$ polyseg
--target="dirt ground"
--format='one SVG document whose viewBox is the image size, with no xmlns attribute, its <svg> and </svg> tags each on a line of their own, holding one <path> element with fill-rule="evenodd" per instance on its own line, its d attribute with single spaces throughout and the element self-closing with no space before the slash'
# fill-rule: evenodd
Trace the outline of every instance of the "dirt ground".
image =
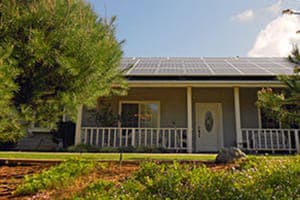
<svg viewBox="0 0 300 200">
<path fill-rule="evenodd" d="M 21 166 L 23 165 L 17 166 L 9 166 L 3 165 L 5 166 L 0 166 L 0 200 L 9 199 L 17 199 L 12 196 L 12 192 L 16 189 L 17 185 L 21 183 L 22 179 L 25 175 L 36 173 L 38 173 L 45 169 L 47 169 L 52 165 L 48 164 L 44 164 L 40 163 L 42 164 L 29 165 Z"/>
<path fill-rule="evenodd" d="M 0 200 L 9 199 L 66 199 L 71 197 L 79 191 L 83 189 L 95 180 L 98 179 L 113 181 L 117 183 L 121 182 L 139 168 L 139 162 L 134 162 L 130 163 L 130 162 L 123 163 L 121 166 L 117 163 L 113 162 L 114 163 L 107 163 L 105 168 L 99 168 L 95 170 L 87 176 L 84 176 L 75 181 L 76 182 L 69 187 L 65 187 L 59 190 L 55 190 L 39 193 L 33 196 L 21 197 L 14 197 L 12 194 L 15 189 L 16 189 L 17 185 L 21 183 L 23 177 L 29 174 L 38 173 L 49 168 L 55 164 L 51 163 L 36 163 L 31 165 L 27 163 L 27 166 L 10 166 L 4 165 L 0 166 Z M 228 165 L 209 163 L 203 163 L 208 167 L 214 170 L 227 169 L 235 166 L 233 165 Z"/>
</svg>

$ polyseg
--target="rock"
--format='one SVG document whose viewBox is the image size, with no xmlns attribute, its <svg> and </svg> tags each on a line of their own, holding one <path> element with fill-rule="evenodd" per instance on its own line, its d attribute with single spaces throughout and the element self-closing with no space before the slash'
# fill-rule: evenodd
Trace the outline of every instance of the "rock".
<svg viewBox="0 0 300 200">
<path fill-rule="evenodd" d="M 246 158 L 246 154 L 243 152 L 238 148 L 234 147 L 229 147 L 231 148 L 222 148 L 218 153 L 215 162 L 218 163 L 231 163 L 237 160 L 244 158 Z"/>
</svg>

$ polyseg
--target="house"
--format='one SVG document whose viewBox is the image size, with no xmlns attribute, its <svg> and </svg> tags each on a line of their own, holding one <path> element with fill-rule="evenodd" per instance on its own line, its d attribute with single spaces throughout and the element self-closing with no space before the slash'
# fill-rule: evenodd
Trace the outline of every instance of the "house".
<svg viewBox="0 0 300 200">
<path fill-rule="evenodd" d="M 97 125 L 90 115 L 91 111 L 82 106 L 79 110 L 76 128 L 75 144 L 83 143 L 103 147 L 110 147 L 114 148 L 126 146 L 155 146 L 182 152 L 214 152 L 223 147 L 236 146 L 249 151 L 271 151 L 300 152 L 299 141 L 300 127 L 295 125 L 288 129 L 282 127 L 281 123 L 268 117 L 263 111 L 257 108 L 256 104 L 258 91 L 263 88 L 269 87 L 276 90 L 285 87 L 276 79 L 277 75 L 283 74 L 292 75 L 294 66 L 285 58 L 247 58 L 235 57 L 213 58 L 170 58 L 165 58 L 123 58 L 121 66 L 122 70 L 131 65 L 124 75 L 128 79 L 129 89 L 127 96 L 117 96 L 106 99 L 100 98 L 97 108 L 101 110 L 101 103 L 109 104 L 114 115 L 119 117 L 118 122 L 107 127 Z"/>
</svg>

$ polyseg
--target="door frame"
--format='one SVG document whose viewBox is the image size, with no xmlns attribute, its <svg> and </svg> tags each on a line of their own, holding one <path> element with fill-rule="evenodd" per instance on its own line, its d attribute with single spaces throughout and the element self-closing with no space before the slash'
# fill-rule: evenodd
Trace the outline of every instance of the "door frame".
<svg viewBox="0 0 300 200">
<path fill-rule="evenodd" d="M 196 102 L 195 105 L 195 111 L 194 109 L 195 115 L 195 125 L 194 123 L 195 131 L 195 139 L 196 137 L 195 146 L 195 151 L 198 152 L 199 152 L 198 148 L 197 147 L 198 143 L 197 132 L 197 120 L 199 117 L 199 113 L 197 112 L 200 104 L 213 104 L 217 105 L 217 109 L 219 113 L 219 120 L 220 126 L 218 135 L 217 148 L 218 150 L 224 147 L 224 138 L 223 121 L 223 107 L 221 102 Z"/>
</svg>

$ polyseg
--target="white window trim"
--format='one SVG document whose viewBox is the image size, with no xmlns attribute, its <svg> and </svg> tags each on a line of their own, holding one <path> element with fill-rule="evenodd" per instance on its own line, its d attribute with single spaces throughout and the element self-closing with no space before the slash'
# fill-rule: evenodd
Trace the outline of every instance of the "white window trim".
<svg viewBox="0 0 300 200">
<path fill-rule="evenodd" d="M 122 104 L 138 104 L 139 106 L 139 113 L 140 111 L 140 105 L 143 104 L 148 104 L 146 103 L 150 104 L 152 103 L 153 104 L 157 104 L 158 106 L 158 111 L 157 124 L 157 128 L 160 128 L 160 120 L 161 116 L 160 109 L 160 101 L 119 101 L 119 107 L 118 112 L 120 117 L 121 116 L 122 110 Z M 120 120 L 118 123 L 118 127 L 121 127 L 121 123 Z M 140 119 L 139 117 L 138 127 L 140 127 Z"/>
</svg>

